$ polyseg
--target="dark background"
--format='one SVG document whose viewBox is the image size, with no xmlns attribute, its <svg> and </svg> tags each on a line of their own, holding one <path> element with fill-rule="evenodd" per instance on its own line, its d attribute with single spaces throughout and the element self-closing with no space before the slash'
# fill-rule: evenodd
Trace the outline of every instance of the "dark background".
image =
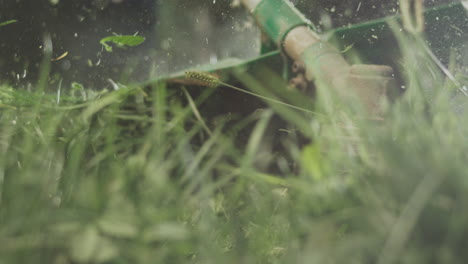
<svg viewBox="0 0 468 264">
<path fill-rule="evenodd" d="M 58 57 L 68 50 L 68 56 L 61 60 L 52 63 L 52 73 L 60 73 L 60 77 L 70 81 L 74 80 L 89 84 L 102 85 L 105 74 L 110 76 L 114 73 L 120 73 L 127 63 L 134 63 L 132 57 L 125 55 L 125 51 L 117 49 L 112 53 L 104 52 L 99 42 L 102 37 L 110 36 L 114 33 L 128 35 L 138 34 L 147 37 L 142 49 L 148 49 L 154 41 L 151 34 L 154 29 L 155 19 L 155 4 L 154 0 L 125 1 L 119 2 L 83 0 L 77 1 L 63 1 L 53 4 L 47 0 L 0 0 L 0 21 L 14 19 L 19 22 L 0 28 L 0 78 L 12 82 L 25 84 L 24 80 L 31 82 L 37 79 L 38 71 L 43 54 L 42 47 L 45 34 L 50 34 L 53 47 L 52 57 Z M 144 55 L 137 52 L 138 61 L 145 60 Z M 139 49 L 135 49 L 131 51 L 135 53 Z"/>
</svg>

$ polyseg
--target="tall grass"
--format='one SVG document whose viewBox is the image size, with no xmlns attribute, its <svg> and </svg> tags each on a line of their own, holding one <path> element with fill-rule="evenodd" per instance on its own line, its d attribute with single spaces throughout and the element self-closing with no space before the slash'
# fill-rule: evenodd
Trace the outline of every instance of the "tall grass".
<svg viewBox="0 0 468 264">
<path fill-rule="evenodd" d="M 58 104 L 55 96 L 18 91 L 4 86 L 0 89 L 1 108 L 0 121 L 0 263 L 466 263 L 468 184 L 466 166 L 468 155 L 467 125 L 463 115 L 453 110 L 452 104 L 466 101 L 455 89 L 449 90 L 443 75 L 425 50 L 421 35 L 406 36 L 399 34 L 406 93 L 387 106 L 380 121 L 368 119 L 357 107 L 352 107 L 344 100 L 335 97 L 333 106 L 317 97 L 316 114 L 305 113 L 272 103 L 270 108 L 256 111 L 234 123 L 225 117 L 201 121 L 206 116 L 197 108 L 209 103 L 217 89 L 207 88 L 196 97 L 190 96 L 190 88 L 183 94 L 181 89 L 161 82 L 145 88 L 131 87 L 84 98 L 62 95 Z M 274 91 L 277 77 L 268 71 L 254 76 L 242 71 L 233 71 L 233 77 L 255 92 Z M 248 137 L 239 141 L 239 136 L 247 133 Z M 275 125 L 278 115 L 284 121 Z M 302 105 L 299 99 L 288 102 Z"/>
</svg>

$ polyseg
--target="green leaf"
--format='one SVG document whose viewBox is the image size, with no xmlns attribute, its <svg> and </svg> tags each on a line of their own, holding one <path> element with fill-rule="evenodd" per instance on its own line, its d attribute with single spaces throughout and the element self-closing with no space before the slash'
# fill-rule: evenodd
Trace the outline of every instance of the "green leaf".
<svg viewBox="0 0 468 264">
<path fill-rule="evenodd" d="M 11 24 L 17 22 L 17 20 L 13 19 L 14 20 L 10 20 L 3 22 L 0 23 L 0 27 L 3 26 L 7 26 L 5 25 Z"/>
<path fill-rule="evenodd" d="M 117 45 L 117 47 L 122 48 L 126 46 L 135 46 L 139 45 L 145 41 L 145 37 L 139 36 L 126 35 L 124 36 L 112 36 L 106 37 L 100 40 L 100 44 L 103 45 L 107 52 L 112 52 L 112 46 L 109 45 L 108 42 Z"/>
<path fill-rule="evenodd" d="M 71 87 L 72 85 L 72 91 L 80 91 L 84 90 L 84 86 L 81 84 L 77 82 L 72 82 Z"/>
</svg>

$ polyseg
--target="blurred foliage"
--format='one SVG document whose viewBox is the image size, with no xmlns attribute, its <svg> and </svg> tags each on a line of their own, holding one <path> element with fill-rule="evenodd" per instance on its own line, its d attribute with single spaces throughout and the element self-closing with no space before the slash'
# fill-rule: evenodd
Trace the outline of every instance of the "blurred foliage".
<svg viewBox="0 0 468 264">
<path fill-rule="evenodd" d="M 329 93 L 330 102 L 318 96 L 314 114 L 300 112 L 266 101 L 269 107 L 244 97 L 244 114 L 229 113 L 224 116 L 208 111 L 207 105 L 238 104 L 230 97 L 218 100 L 223 88 L 196 87 L 168 82 L 157 82 L 145 87 L 114 85 L 114 91 L 95 92 L 75 81 L 72 90 L 53 93 L 15 89 L 4 85 L 0 87 L 0 103 L 9 107 L 0 107 L 0 263 L 353 263 L 465 263 L 467 258 L 468 185 L 466 169 L 468 142 L 468 126 L 464 119 L 466 100 L 459 85 L 443 75 L 431 56 L 422 34 L 409 35 L 394 28 L 402 57 L 400 61 L 406 92 L 385 108 L 382 120 L 371 120 L 355 106 L 331 93 L 327 87 L 318 87 L 320 94 Z M 305 98 L 284 92 L 284 80 L 267 69 L 258 68 L 255 75 L 240 69 L 233 69 L 227 82 L 240 83 L 251 91 L 274 98 L 290 95 L 289 103 L 302 105 Z M 466 77 L 462 72 L 455 74 L 462 85 Z"/>
</svg>

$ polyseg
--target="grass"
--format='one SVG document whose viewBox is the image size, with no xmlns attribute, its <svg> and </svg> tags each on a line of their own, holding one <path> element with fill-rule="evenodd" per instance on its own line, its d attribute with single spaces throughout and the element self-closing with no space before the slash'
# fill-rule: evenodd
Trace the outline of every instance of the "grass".
<svg viewBox="0 0 468 264">
<path fill-rule="evenodd" d="M 369 120 L 356 108 L 336 98 L 332 107 L 317 103 L 316 114 L 307 114 L 271 102 L 271 108 L 254 111 L 248 116 L 232 121 L 227 117 L 205 118 L 202 107 L 210 102 L 217 90 L 206 87 L 198 96 L 190 95 L 191 89 L 184 90 L 158 83 L 144 90 L 134 87 L 99 93 L 81 92 L 89 96 L 61 95 L 58 105 L 56 96 L 16 90 L 5 86 L 0 87 L 0 239 L 0 263 L 381 263 L 465 263 L 468 232 L 467 226 L 468 180 L 466 171 L 468 126 L 459 110 L 453 112 L 453 103 L 463 106 L 465 99 L 456 94 L 457 88 L 440 74 L 437 66 L 424 51 L 420 36 L 399 36 L 407 92 L 386 108 L 383 121 Z M 256 76 L 234 71 L 233 76 L 253 91 L 263 91 L 267 87 Z M 278 130 L 277 115 L 283 119 Z M 269 74 L 268 78 L 280 78 Z"/>
</svg>

